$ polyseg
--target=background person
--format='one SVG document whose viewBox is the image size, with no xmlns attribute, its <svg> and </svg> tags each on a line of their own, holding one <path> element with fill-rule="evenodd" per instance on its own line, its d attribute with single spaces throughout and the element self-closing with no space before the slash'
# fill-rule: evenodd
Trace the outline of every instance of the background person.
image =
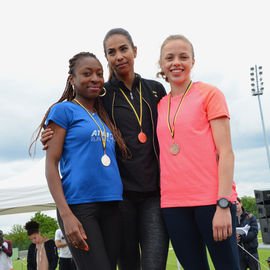
<svg viewBox="0 0 270 270">
<path fill-rule="evenodd" d="M 257 247 L 258 249 L 258 242 L 257 238 L 258 232 L 258 224 L 255 216 L 249 213 L 243 208 L 241 200 L 238 196 L 236 201 L 237 209 L 237 220 L 236 227 L 245 227 L 246 225 L 250 226 L 247 234 L 237 234 L 237 241 L 241 248 L 238 245 L 240 266 L 241 270 L 245 270 L 249 268 L 251 270 L 256 270 L 260 269 L 258 252 Z M 251 256 L 245 251 L 247 251 L 253 256 Z"/>
<path fill-rule="evenodd" d="M 171 92 L 161 100 L 158 106 L 158 117 L 157 132 L 160 149 L 161 181 L 161 206 L 169 234 L 176 256 L 185 270 L 204 270 L 209 269 L 206 251 L 207 246 L 216 270 L 239 270 L 235 225 L 236 217 L 236 208 L 235 204 L 236 198 L 235 186 L 233 182 L 234 156 L 232 149 L 230 132 L 229 115 L 224 95 L 216 87 L 200 82 L 191 82 L 190 73 L 195 63 L 193 46 L 188 39 L 180 35 L 172 35 L 165 40 L 161 47 L 160 60 L 161 74 L 170 84 Z"/>
<path fill-rule="evenodd" d="M 46 237 L 43 237 L 39 231 L 39 224 L 35 221 L 30 221 L 25 224 L 24 228 L 25 228 L 29 237 L 32 242 L 28 248 L 27 259 L 27 270 L 55 270 L 57 266 L 58 262 L 58 255 L 54 240 L 50 239 Z"/>
<path fill-rule="evenodd" d="M 72 257 L 72 255 L 70 251 L 61 229 L 57 229 L 55 233 L 55 241 L 56 247 L 60 250 L 59 259 L 59 270 L 76 270 L 76 266 Z"/>
<path fill-rule="evenodd" d="M 12 262 L 12 244 L 10 240 L 4 240 L 4 235 L 1 229 L 0 232 L 0 270 L 11 270 L 13 269 Z"/>
</svg>

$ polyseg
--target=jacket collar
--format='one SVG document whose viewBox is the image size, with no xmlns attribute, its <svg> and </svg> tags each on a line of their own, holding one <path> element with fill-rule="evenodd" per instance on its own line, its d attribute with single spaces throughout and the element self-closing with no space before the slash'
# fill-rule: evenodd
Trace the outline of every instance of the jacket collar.
<svg viewBox="0 0 270 270">
<path fill-rule="evenodd" d="M 123 82 L 124 81 L 119 80 L 115 75 L 113 72 L 111 79 L 109 81 L 111 84 L 117 88 L 126 88 Z M 138 86 L 141 79 L 141 76 L 139 74 L 135 73 L 135 80 L 134 78 L 132 89 L 135 85 L 136 88 Z M 114 91 L 118 90 L 114 88 Z"/>
</svg>

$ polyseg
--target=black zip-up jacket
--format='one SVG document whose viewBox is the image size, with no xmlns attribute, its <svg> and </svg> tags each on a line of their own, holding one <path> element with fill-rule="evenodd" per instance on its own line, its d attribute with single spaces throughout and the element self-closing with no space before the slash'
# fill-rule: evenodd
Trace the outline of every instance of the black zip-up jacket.
<svg viewBox="0 0 270 270">
<path fill-rule="evenodd" d="M 58 262 L 58 257 L 57 248 L 54 241 L 51 239 L 47 240 L 49 241 L 44 242 L 44 245 L 48 261 L 49 265 L 49 270 L 55 270 L 57 266 Z M 37 253 L 36 244 L 33 244 L 33 243 L 29 246 L 28 250 L 27 259 L 27 269 L 30 270 L 35 270 L 37 269 L 36 254 Z"/>
<path fill-rule="evenodd" d="M 243 227 L 249 224 L 250 228 L 247 235 L 241 235 L 241 240 L 239 244 L 243 246 L 246 250 L 252 254 L 253 253 L 257 253 L 258 242 L 257 238 L 258 230 L 258 226 L 257 221 L 254 215 L 253 214 L 249 214 L 244 208 L 243 211 L 243 212 L 240 217 L 240 223 L 237 219 L 237 227 Z M 239 246 L 239 250 L 241 254 L 242 250 Z"/>
<path fill-rule="evenodd" d="M 156 81 L 141 78 L 140 75 L 136 74 L 131 91 L 125 87 L 124 83 L 118 79 L 113 75 L 111 79 L 105 84 L 106 94 L 102 99 L 105 108 L 112 122 L 120 131 L 128 147 L 132 154 L 132 158 L 124 161 L 118 148 L 116 146 L 117 159 L 120 172 L 124 187 L 124 191 L 146 192 L 159 191 L 159 148 L 156 134 L 157 116 L 157 105 L 161 98 L 167 94 L 162 84 Z M 140 126 L 134 112 L 129 104 L 120 90 L 120 87 L 133 105 L 140 118 L 140 97 L 139 93 L 140 85 L 142 94 L 142 130 L 147 134 L 147 142 L 143 144 L 139 142 L 138 137 L 140 130 Z"/>
</svg>

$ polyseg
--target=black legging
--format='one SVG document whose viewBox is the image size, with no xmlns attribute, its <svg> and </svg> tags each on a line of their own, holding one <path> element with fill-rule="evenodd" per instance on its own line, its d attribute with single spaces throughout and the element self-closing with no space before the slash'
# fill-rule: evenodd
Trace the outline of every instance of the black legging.
<svg viewBox="0 0 270 270">
<path fill-rule="evenodd" d="M 98 202 L 96 203 L 81 204 L 75 205 L 70 205 L 70 209 L 82 224 L 87 236 L 87 240 L 86 241 L 89 247 L 89 251 L 85 251 L 74 247 L 68 243 L 69 247 L 78 269 L 81 270 L 116 270 L 116 264 L 120 249 L 120 241 L 121 223 L 119 207 L 119 202 Z M 57 214 L 58 221 L 62 231 L 65 235 L 62 221 L 58 212 Z"/>
<path fill-rule="evenodd" d="M 122 227 L 123 225 L 121 252 L 118 264 L 119 270 L 137 270 L 141 269 L 146 270 L 166 270 L 166 265 L 168 250 L 168 236 L 160 209 L 160 200 L 159 195 L 155 197 L 143 198 L 124 198 L 124 201 L 120 203 L 120 208 L 122 219 Z"/>
</svg>

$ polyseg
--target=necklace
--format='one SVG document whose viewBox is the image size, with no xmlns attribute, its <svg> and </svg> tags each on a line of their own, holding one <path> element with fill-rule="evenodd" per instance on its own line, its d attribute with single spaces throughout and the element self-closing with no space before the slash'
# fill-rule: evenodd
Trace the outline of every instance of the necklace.
<svg viewBox="0 0 270 270">
<path fill-rule="evenodd" d="M 146 134 L 142 131 L 142 94 L 141 87 L 141 83 L 140 81 L 139 87 L 140 105 L 140 118 L 138 115 L 134 107 L 130 101 L 127 97 L 123 90 L 120 88 L 119 88 L 121 92 L 131 107 L 137 119 L 141 130 L 138 135 L 138 138 L 139 142 L 144 143 L 146 143 L 147 139 L 147 138 Z"/>
<path fill-rule="evenodd" d="M 102 165 L 106 167 L 110 165 L 111 161 L 110 157 L 107 155 L 105 151 L 106 147 L 107 139 L 107 135 L 105 127 L 102 121 L 97 114 L 97 116 L 99 119 L 103 127 L 104 131 L 104 135 L 105 139 L 103 139 L 103 133 L 101 129 L 101 128 L 97 122 L 88 110 L 76 99 L 73 100 L 84 109 L 92 119 L 98 127 L 101 135 L 102 147 L 103 145 L 104 155 L 101 157 L 101 161 Z"/>
<path fill-rule="evenodd" d="M 168 127 L 170 131 L 172 138 L 173 142 L 170 147 L 170 152 L 172 155 L 176 155 L 180 152 L 180 148 L 178 144 L 174 142 L 175 128 L 175 124 L 176 118 L 179 112 L 181 106 L 185 97 L 193 84 L 191 80 L 187 87 L 179 103 L 173 119 L 172 127 L 171 128 L 170 120 L 170 116 L 171 98 L 171 92 L 169 95 L 168 109 L 167 120 Z"/>
</svg>

